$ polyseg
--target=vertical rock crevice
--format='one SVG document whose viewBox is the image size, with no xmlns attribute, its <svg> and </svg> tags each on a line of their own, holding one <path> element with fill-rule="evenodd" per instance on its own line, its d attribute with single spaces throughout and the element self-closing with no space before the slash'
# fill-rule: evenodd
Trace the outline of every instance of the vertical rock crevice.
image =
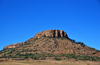
<svg viewBox="0 0 100 65">
<path fill-rule="evenodd" d="M 66 33 L 67 32 L 65 32 L 62 30 L 45 30 L 47 31 L 43 31 L 36 34 L 34 38 L 39 38 L 44 36 L 45 34 L 45 37 L 68 37 Z"/>
</svg>

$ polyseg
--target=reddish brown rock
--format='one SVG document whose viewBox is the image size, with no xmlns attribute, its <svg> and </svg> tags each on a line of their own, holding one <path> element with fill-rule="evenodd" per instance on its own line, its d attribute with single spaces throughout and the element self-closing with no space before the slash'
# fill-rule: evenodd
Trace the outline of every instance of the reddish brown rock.
<svg viewBox="0 0 100 65">
<path fill-rule="evenodd" d="M 65 32 L 61 30 L 45 30 L 47 31 L 43 31 L 36 34 L 34 38 L 47 37 L 68 37 L 66 33 L 67 32 Z"/>
<path fill-rule="evenodd" d="M 4 47 L 3 49 L 14 48 L 15 48 L 24 44 L 23 42 L 19 42 L 21 43 L 17 43 L 9 45 Z"/>
<path fill-rule="evenodd" d="M 3 49 L 11 48 L 15 48 L 22 45 L 35 39 L 35 38 L 46 37 L 68 37 L 66 33 L 67 32 L 65 32 L 61 30 L 45 30 L 47 31 L 43 31 L 36 34 L 35 37 L 28 39 L 26 42 L 22 43 L 23 42 L 19 43 L 18 43 L 10 45 L 4 47 Z"/>
</svg>

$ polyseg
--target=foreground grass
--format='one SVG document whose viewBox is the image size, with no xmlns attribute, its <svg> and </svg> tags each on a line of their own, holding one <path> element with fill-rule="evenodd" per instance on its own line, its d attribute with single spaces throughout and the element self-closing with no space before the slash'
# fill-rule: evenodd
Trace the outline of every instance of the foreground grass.
<svg viewBox="0 0 100 65">
<path fill-rule="evenodd" d="M 0 62 L 0 65 L 100 65 L 100 62 L 96 62 L 88 61 L 63 61 L 49 60 L 28 60 L 14 61 L 10 60 L 5 62 Z"/>
</svg>

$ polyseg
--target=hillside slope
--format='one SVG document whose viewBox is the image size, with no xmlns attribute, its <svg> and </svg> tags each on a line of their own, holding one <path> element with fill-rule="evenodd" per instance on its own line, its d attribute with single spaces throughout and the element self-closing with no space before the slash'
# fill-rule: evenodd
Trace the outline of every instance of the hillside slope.
<svg viewBox="0 0 100 65">
<path fill-rule="evenodd" d="M 46 30 L 48 31 L 44 31 L 36 34 L 35 37 L 32 38 L 28 40 L 23 43 L 13 44 L 12 47 L 8 47 L 10 46 L 11 46 L 11 45 L 4 47 L 4 48 L 1 52 L 0 50 L 0 54 L 1 58 L 3 56 L 7 57 L 8 56 L 14 56 L 18 55 L 22 54 L 20 55 L 31 54 L 29 53 L 34 54 L 59 54 L 59 55 L 63 54 L 67 54 L 80 55 L 95 56 L 100 57 L 100 51 L 96 50 L 97 49 L 91 48 L 89 47 L 84 45 L 83 43 L 79 42 L 75 42 L 75 41 L 68 38 L 68 36 L 64 31 L 60 30 L 48 30 L 50 31 Z"/>
</svg>

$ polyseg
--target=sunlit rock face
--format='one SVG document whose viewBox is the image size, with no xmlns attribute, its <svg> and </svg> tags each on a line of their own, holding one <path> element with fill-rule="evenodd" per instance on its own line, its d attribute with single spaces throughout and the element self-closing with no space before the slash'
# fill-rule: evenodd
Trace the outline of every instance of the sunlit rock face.
<svg viewBox="0 0 100 65">
<path fill-rule="evenodd" d="M 21 43 L 17 43 L 9 45 L 4 47 L 3 50 L 6 49 L 11 48 L 15 48 L 24 44 L 23 42 L 19 42 Z"/>
<path fill-rule="evenodd" d="M 65 32 L 61 30 L 45 30 L 47 31 L 43 31 L 36 34 L 34 38 L 47 37 L 68 37 L 66 33 L 67 32 Z"/>
</svg>

